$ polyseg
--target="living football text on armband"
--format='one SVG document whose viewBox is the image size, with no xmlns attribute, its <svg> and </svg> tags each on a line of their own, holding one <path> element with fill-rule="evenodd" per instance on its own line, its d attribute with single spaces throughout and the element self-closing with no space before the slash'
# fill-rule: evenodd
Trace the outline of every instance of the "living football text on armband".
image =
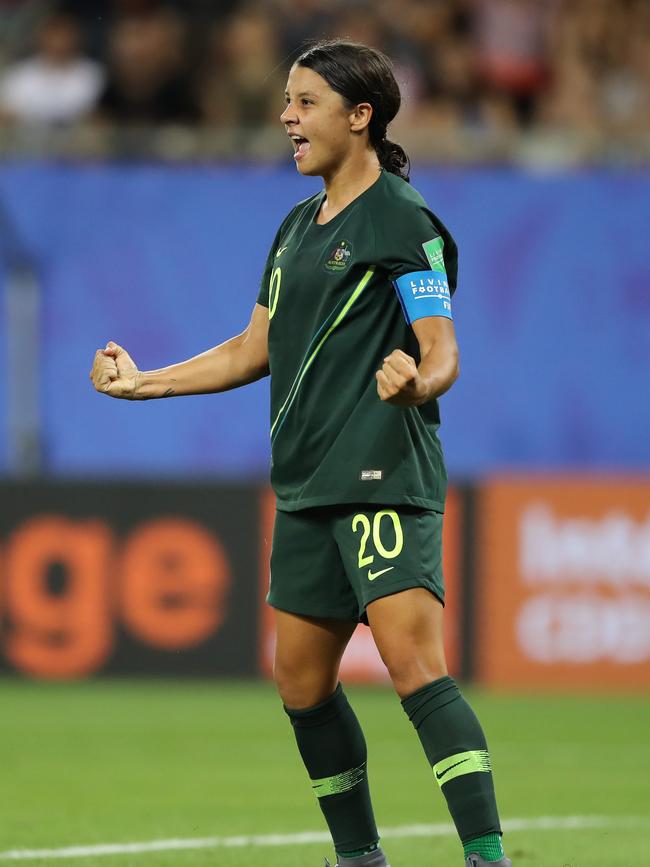
<svg viewBox="0 0 650 867">
<path fill-rule="evenodd" d="M 453 319 L 451 309 L 451 299 L 447 276 L 443 271 L 418 271 L 405 274 L 393 281 L 408 324 L 425 317 L 436 316 Z"/>
</svg>

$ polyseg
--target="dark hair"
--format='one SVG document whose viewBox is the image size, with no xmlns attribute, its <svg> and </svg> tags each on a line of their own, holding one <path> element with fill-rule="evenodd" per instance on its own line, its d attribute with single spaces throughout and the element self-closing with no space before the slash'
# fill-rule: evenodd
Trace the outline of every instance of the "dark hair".
<svg viewBox="0 0 650 867">
<path fill-rule="evenodd" d="M 329 86 L 343 97 L 349 107 L 365 102 L 370 103 L 373 109 L 372 117 L 368 128 L 370 144 L 375 148 L 381 167 L 409 182 L 410 160 L 401 146 L 387 139 L 386 135 L 388 125 L 396 115 L 401 103 L 400 90 L 393 74 L 391 61 L 383 52 L 359 43 L 338 39 L 319 41 L 305 49 L 296 60 L 297 64 L 311 69 L 325 79 Z"/>
</svg>

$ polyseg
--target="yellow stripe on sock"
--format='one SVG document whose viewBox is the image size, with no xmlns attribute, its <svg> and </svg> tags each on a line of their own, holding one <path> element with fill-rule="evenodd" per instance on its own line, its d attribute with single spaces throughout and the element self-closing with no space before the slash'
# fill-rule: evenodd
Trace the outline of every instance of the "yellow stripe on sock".
<svg viewBox="0 0 650 867">
<path fill-rule="evenodd" d="M 477 772 L 491 772 L 490 756 L 487 750 L 476 750 L 458 753 L 445 758 L 434 765 L 433 769 L 436 779 L 441 786 L 453 779 L 465 774 Z"/>
</svg>

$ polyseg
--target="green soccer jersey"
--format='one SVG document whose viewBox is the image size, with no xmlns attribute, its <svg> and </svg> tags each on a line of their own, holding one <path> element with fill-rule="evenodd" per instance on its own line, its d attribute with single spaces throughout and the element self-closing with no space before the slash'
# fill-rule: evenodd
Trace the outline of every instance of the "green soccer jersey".
<svg viewBox="0 0 650 867">
<path fill-rule="evenodd" d="M 257 302 L 269 308 L 269 358 L 271 378 L 271 478 L 279 509 L 287 511 L 341 503 L 406 504 L 443 511 L 446 489 L 446 471 L 437 431 L 440 421 L 437 401 L 406 408 L 391 405 L 379 399 L 375 374 L 390 351 L 400 348 L 420 363 L 418 344 L 393 282 L 406 275 L 447 272 L 449 293 L 456 289 L 457 249 L 453 239 L 416 190 L 397 176 L 382 170 L 379 179 L 325 226 L 314 222 L 324 199 L 324 191 L 296 205 L 281 225 L 268 258 Z"/>
</svg>

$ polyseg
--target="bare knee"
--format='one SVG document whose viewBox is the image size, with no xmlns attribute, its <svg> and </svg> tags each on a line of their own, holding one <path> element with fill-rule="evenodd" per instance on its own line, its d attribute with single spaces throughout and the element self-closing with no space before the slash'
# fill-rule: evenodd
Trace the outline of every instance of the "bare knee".
<svg viewBox="0 0 650 867">
<path fill-rule="evenodd" d="M 338 670 L 334 671 L 326 669 L 314 668 L 313 665 L 298 666 L 294 661 L 287 661 L 276 658 L 274 666 L 274 679 L 276 687 L 284 705 L 289 708 L 300 709 L 311 707 L 324 701 L 334 693 L 338 682 Z"/>
<path fill-rule="evenodd" d="M 403 698 L 435 680 L 447 674 L 443 640 L 442 618 L 443 610 L 441 602 L 425 588 L 413 588 L 408 590 L 373 601 L 366 609 L 375 642 L 383 661 L 387 668 L 397 693 Z"/>
<path fill-rule="evenodd" d="M 381 655 L 390 675 L 394 687 L 400 698 L 404 698 L 424 686 L 448 673 L 445 660 L 444 653 L 437 653 L 431 648 L 421 648 L 406 641 L 403 645 L 388 649 L 384 649 Z"/>
<path fill-rule="evenodd" d="M 332 695 L 337 686 L 340 661 L 346 646 L 356 626 L 355 622 L 311 618 L 276 610 L 277 639 L 274 668 L 274 678 L 279 693 L 286 707 L 296 709 L 309 708 L 324 701 Z"/>
</svg>

